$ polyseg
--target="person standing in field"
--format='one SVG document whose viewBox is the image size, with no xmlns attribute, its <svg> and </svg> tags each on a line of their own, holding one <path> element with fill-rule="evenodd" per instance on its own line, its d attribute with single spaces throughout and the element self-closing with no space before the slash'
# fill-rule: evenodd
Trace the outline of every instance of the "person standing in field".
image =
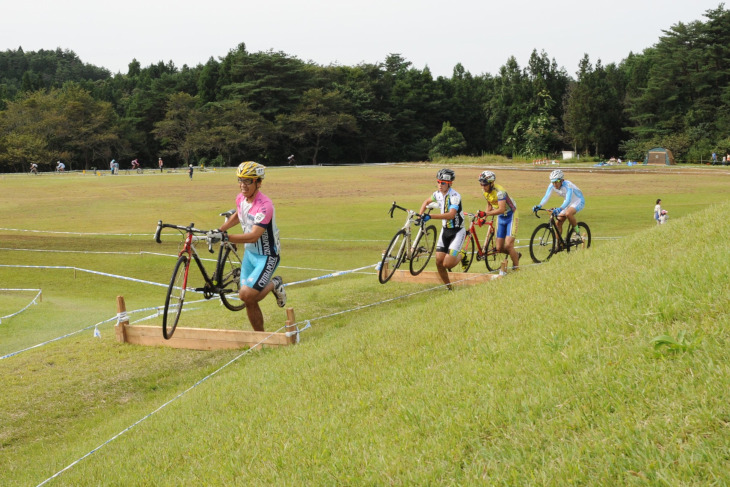
<svg viewBox="0 0 730 487">
<path fill-rule="evenodd" d="M 461 195 L 451 187 L 456 176 L 453 170 L 445 168 L 437 172 L 437 190 L 422 203 L 419 213 L 423 215 L 428 204 L 434 202 L 438 203 L 442 214 L 424 215 L 421 220 L 438 219 L 442 220 L 442 228 L 436 246 L 436 265 L 438 273 L 448 290 L 452 290 L 448 271 L 455 267 L 461 260 L 459 253 L 466 235 L 466 231 L 463 225 L 464 221 L 462 210 Z"/>
<path fill-rule="evenodd" d="M 661 218 L 662 211 L 661 204 L 661 199 L 656 199 L 656 204 L 654 210 L 654 218 L 656 222 L 658 225 L 662 223 Z"/>
<path fill-rule="evenodd" d="M 272 201 L 260 191 L 265 174 L 265 166 L 249 160 L 240 164 L 237 170 L 237 175 L 240 192 L 236 199 L 236 210 L 219 229 L 208 232 L 214 242 L 226 238 L 233 243 L 243 243 L 245 251 L 241 268 L 241 282 L 239 297 L 245 303 L 249 321 L 255 331 L 264 331 L 264 321 L 263 314 L 258 303 L 272 291 L 280 308 L 286 305 L 286 294 L 281 276 L 272 277 L 280 262 L 280 246 L 279 233 L 275 218 L 275 211 Z M 228 235 L 226 231 L 238 223 L 242 224 L 243 234 Z"/>
<path fill-rule="evenodd" d="M 551 172 L 550 177 L 550 182 L 545 195 L 538 205 L 533 207 L 533 212 L 535 212 L 543 206 L 549 199 L 552 193 L 554 193 L 564 198 L 564 200 L 560 207 L 554 209 L 553 214 L 556 218 L 556 225 L 560 237 L 559 242 L 560 246 L 563 246 L 562 235 L 562 227 L 566 217 L 575 228 L 577 223 L 575 215 L 585 207 L 585 199 L 580 189 L 573 183 L 564 179 L 564 174 L 562 170 L 558 169 Z"/>
<path fill-rule="evenodd" d="M 161 173 L 163 173 L 163 161 L 161 157 L 159 158 L 158 159 L 158 165 Z"/>
<path fill-rule="evenodd" d="M 194 169 L 192 164 L 190 162 L 188 171 L 189 173 L 189 179 L 192 180 L 193 178 L 193 171 Z"/>
<path fill-rule="evenodd" d="M 484 197 L 487 201 L 486 211 L 477 213 L 479 217 L 490 216 L 498 216 L 495 245 L 497 252 L 503 253 L 511 257 L 513 265 L 513 269 L 519 267 L 519 258 L 522 256 L 514 248 L 515 239 L 518 225 L 518 214 L 516 204 L 504 188 L 500 185 L 495 183 L 496 175 L 490 171 L 483 171 L 480 175 L 479 180 L 483 193 Z M 466 260 L 466 254 L 462 258 Z"/>
</svg>

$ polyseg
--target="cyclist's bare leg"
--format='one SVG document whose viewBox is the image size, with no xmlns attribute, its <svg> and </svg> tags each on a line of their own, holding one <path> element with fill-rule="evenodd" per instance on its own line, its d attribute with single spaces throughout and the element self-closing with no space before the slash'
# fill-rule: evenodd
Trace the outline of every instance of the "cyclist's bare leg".
<svg viewBox="0 0 730 487">
<path fill-rule="evenodd" d="M 564 212 L 561 212 L 556 219 L 555 223 L 558 233 L 562 241 L 562 232 L 563 222 L 565 221 L 566 217 Z"/>
<path fill-rule="evenodd" d="M 577 224 L 576 213 L 576 209 L 573 207 L 569 207 L 562 211 L 559 217 L 559 229 L 562 236 L 562 224 L 567 217 L 568 220 L 573 228 L 575 228 Z M 566 237 L 567 239 L 567 234 Z"/>
<path fill-rule="evenodd" d="M 576 209 L 573 207 L 569 207 L 564 210 L 564 211 L 571 225 L 574 227 L 577 225 L 576 213 Z"/>
<path fill-rule="evenodd" d="M 451 289 L 449 276 L 447 271 L 454 267 L 460 262 L 460 258 L 448 254 L 444 252 L 436 252 L 436 265 L 438 273 L 445 285 L 446 284 L 449 289 Z"/>
<path fill-rule="evenodd" d="M 242 286 L 239 292 L 239 297 L 246 305 L 247 315 L 252 327 L 256 331 L 264 331 L 264 321 L 263 314 L 258 303 L 272 291 L 274 286 L 273 282 L 269 282 L 260 292 L 252 288 L 246 286 Z"/>
<path fill-rule="evenodd" d="M 515 237 L 509 236 L 505 238 L 497 238 L 495 241 L 495 247 L 497 252 L 502 253 L 508 255 L 511 259 L 514 267 L 519 267 L 519 254 L 514 247 Z"/>
<path fill-rule="evenodd" d="M 563 223 L 565 220 L 567 218 L 572 226 L 575 227 L 577 223 L 576 216 L 575 218 L 576 210 L 574 207 L 569 207 L 564 209 L 556 219 L 556 227 L 561 238 L 561 240 L 563 239 L 562 232 Z"/>
</svg>

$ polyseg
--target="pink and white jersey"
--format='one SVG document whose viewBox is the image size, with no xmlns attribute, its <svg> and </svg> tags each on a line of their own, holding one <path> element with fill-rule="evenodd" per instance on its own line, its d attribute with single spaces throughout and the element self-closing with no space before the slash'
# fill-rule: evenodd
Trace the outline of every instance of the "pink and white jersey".
<svg viewBox="0 0 730 487">
<path fill-rule="evenodd" d="M 264 232 L 256 242 L 252 243 L 246 243 L 244 248 L 246 252 L 252 252 L 260 255 L 273 256 L 279 255 L 280 251 L 279 233 L 275 221 L 275 212 L 273 204 L 269 198 L 259 191 L 256 194 L 252 203 L 247 202 L 245 196 L 239 193 L 236 200 L 236 206 L 239 220 L 245 234 L 251 232 L 254 226 L 260 226 L 264 228 Z"/>
</svg>

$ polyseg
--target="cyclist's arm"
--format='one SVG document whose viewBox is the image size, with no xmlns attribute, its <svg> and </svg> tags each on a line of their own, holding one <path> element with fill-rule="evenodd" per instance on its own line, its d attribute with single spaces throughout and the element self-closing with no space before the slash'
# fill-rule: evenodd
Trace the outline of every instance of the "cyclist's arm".
<svg viewBox="0 0 730 487">
<path fill-rule="evenodd" d="M 256 243 L 263 234 L 265 230 L 264 226 L 254 225 L 251 231 L 241 234 L 229 235 L 228 240 L 233 243 Z"/>
<path fill-rule="evenodd" d="M 506 212 L 506 200 L 502 199 L 504 200 L 499 200 L 498 203 L 497 207 L 492 206 L 492 207 L 491 211 L 489 208 L 489 204 L 487 207 L 487 211 L 486 212 L 487 216 L 494 216 L 498 215 L 503 214 Z"/>
<path fill-rule="evenodd" d="M 433 198 L 434 197 L 430 197 L 425 200 L 424 201 L 421 206 L 419 212 L 419 214 L 423 214 L 428 204 L 434 201 Z M 434 217 L 432 214 L 432 218 Z"/>
<path fill-rule="evenodd" d="M 457 209 L 452 207 L 448 212 L 440 214 L 435 214 L 431 215 L 432 220 L 433 219 L 450 220 L 455 218 L 457 214 Z"/>
<path fill-rule="evenodd" d="M 545 195 L 542 199 L 538 205 L 539 206 L 543 206 L 546 204 L 550 197 L 553 189 L 552 182 L 548 187 Z"/>
</svg>

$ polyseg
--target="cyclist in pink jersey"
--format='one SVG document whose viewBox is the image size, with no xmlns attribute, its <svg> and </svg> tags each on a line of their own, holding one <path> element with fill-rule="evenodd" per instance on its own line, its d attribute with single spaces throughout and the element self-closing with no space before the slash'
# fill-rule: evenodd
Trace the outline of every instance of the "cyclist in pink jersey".
<svg viewBox="0 0 730 487">
<path fill-rule="evenodd" d="M 273 276 L 280 260 L 280 248 L 278 230 L 275 221 L 275 211 L 271 200 L 259 191 L 265 174 L 265 166 L 252 161 L 240 163 L 237 173 L 240 190 L 236 200 L 236 210 L 219 229 L 209 232 L 217 237 L 227 239 L 231 242 L 246 244 L 241 270 L 241 285 L 238 297 L 245 303 L 249 320 L 254 330 L 264 332 L 264 321 L 263 314 L 258 303 L 271 292 L 276 296 L 278 306 L 284 307 L 286 303 L 286 294 L 281 276 Z M 236 225 L 240 223 L 243 230 L 242 234 L 227 235 L 226 231 Z"/>
</svg>

